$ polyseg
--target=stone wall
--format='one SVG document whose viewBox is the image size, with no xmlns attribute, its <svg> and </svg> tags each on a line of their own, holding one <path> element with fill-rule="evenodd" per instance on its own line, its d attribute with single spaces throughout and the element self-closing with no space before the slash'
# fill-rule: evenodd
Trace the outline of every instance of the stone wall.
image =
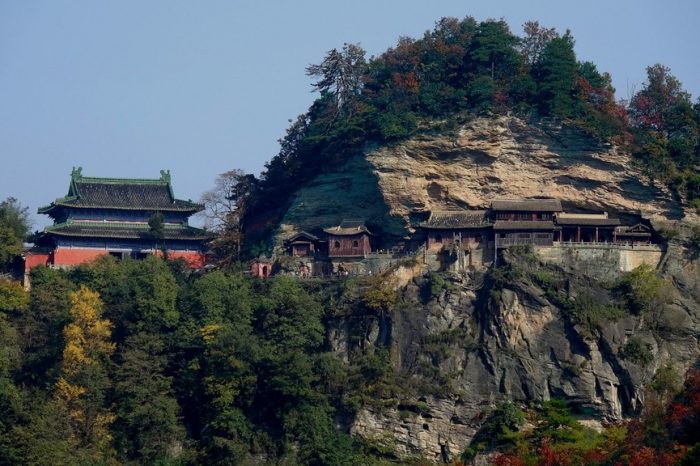
<svg viewBox="0 0 700 466">
<path fill-rule="evenodd" d="M 545 262 L 557 265 L 570 272 L 581 273 L 599 280 L 613 280 L 622 272 L 628 272 L 642 264 L 646 264 L 657 267 L 663 255 L 662 247 L 655 245 L 642 245 L 628 246 L 605 244 L 560 243 L 550 247 L 536 247 L 536 253 Z"/>
</svg>

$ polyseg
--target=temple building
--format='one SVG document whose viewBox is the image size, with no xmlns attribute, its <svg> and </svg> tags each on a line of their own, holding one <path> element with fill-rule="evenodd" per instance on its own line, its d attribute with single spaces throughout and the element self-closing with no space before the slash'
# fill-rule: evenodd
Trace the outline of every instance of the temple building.
<svg viewBox="0 0 700 466">
<path fill-rule="evenodd" d="M 490 240 L 492 223 L 489 221 L 488 212 L 484 210 L 447 210 L 445 211 L 432 211 L 428 220 L 419 225 L 425 232 L 427 253 L 431 256 L 437 254 L 437 258 L 441 263 L 440 267 L 444 268 L 447 264 L 452 264 L 459 269 L 484 265 L 485 257 L 485 252 Z"/>
<path fill-rule="evenodd" d="M 187 218 L 203 209 L 202 205 L 178 199 L 174 196 L 169 171 L 162 171 L 159 179 L 125 179 L 84 177 L 80 167 L 72 170 L 68 194 L 37 211 L 51 217 L 54 223 L 43 231 L 35 242 L 35 247 L 25 253 L 25 277 L 33 266 L 42 265 L 57 267 L 74 266 L 108 254 L 120 259 L 127 258 L 139 259 L 151 254 L 161 254 L 165 250 L 170 259 L 183 258 L 191 268 L 201 268 L 205 263 L 204 243 L 211 238 L 210 234 L 200 229 L 189 226 Z M 149 226 L 149 222 L 158 212 L 162 217 L 162 228 Z"/>
<path fill-rule="evenodd" d="M 474 247 L 488 240 L 491 226 L 486 211 L 482 210 L 457 210 L 453 211 L 432 211 L 427 221 L 418 225 L 426 231 L 427 248 L 430 250 L 449 249 L 456 247 Z"/>
<path fill-rule="evenodd" d="M 314 235 L 304 231 L 303 231 L 295 235 L 287 241 L 287 244 L 290 252 L 293 257 L 313 257 L 319 250 L 319 246 L 321 242 L 320 238 Z"/>
<path fill-rule="evenodd" d="M 562 213 L 556 214 L 556 224 L 561 227 L 560 237 L 560 241 L 564 242 L 605 243 L 612 243 L 616 241 L 616 230 L 621 224 L 620 220 L 616 218 L 609 218 L 607 212 L 583 214 L 575 213 Z"/>
<path fill-rule="evenodd" d="M 530 200 L 493 200 L 491 206 L 491 210 L 494 221 L 495 247 L 502 248 L 517 245 L 551 246 L 555 239 L 555 234 L 560 228 L 554 224 L 554 215 L 563 211 L 560 201 L 556 199 L 532 199 Z"/>
<path fill-rule="evenodd" d="M 348 220 L 343 220 L 341 224 L 324 230 L 327 235 L 328 245 L 328 256 L 331 258 L 345 258 L 364 257 L 371 253 L 370 232 L 362 221 Z"/>
<path fill-rule="evenodd" d="M 642 223 L 638 223 L 630 226 L 620 226 L 615 228 L 615 241 L 619 243 L 640 244 L 651 244 L 653 235 L 650 227 Z"/>
</svg>

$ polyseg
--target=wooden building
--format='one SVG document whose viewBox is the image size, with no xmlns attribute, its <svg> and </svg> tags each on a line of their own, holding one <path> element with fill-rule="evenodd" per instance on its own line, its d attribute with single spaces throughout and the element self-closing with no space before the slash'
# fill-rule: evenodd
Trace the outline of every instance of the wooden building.
<svg viewBox="0 0 700 466">
<path fill-rule="evenodd" d="M 433 211 L 427 220 L 418 226 L 426 231 L 426 246 L 429 251 L 450 250 L 456 248 L 475 248 L 489 241 L 491 223 L 485 210 L 450 210 L 448 211 Z"/>
<path fill-rule="evenodd" d="M 287 242 L 289 251 L 293 257 L 310 257 L 315 255 L 318 251 L 321 240 L 316 236 L 304 231 L 303 231 L 290 238 Z"/>
<path fill-rule="evenodd" d="M 653 235 L 651 228 L 642 223 L 638 223 L 630 226 L 620 226 L 615 229 L 615 241 L 619 243 L 644 244 L 651 244 Z"/>
<path fill-rule="evenodd" d="M 589 243 L 612 243 L 616 241 L 616 228 L 620 226 L 620 220 L 616 218 L 609 218 L 607 212 L 602 213 L 592 214 L 560 213 L 556 215 L 556 225 L 561 228 L 560 237 L 560 241 L 564 242 Z"/>
<path fill-rule="evenodd" d="M 331 258 L 338 258 L 343 257 L 347 258 L 354 257 L 364 257 L 371 253 L 371 249 L 370 232 L 362 221 L 348 220 L 343 220 L 341 224 L 324 230 L 327 235 L 328 245 L 328 256 Z"/>
<path fill-rule="evenodd" d="M 192 268 L 201 268 L 205 262 L 205 243 L 212 236 L 203 230 L 188 225 L 188 217 L 204 209 L 202 205 L 175 198 L 169 172 L 161 171 L 160 179 L 125 179 L 84 177 L 80 167 L 72 171 L 67 195 L 40 209 L 39 213 L 46 214 L 55 222 L 41 233 L 36 242 L 36 247 L 26 252 L 24 266 L 26 275 L 33 266 L 44 265 L 57 267 L 74 266 L 94 259 L 102 255 L 138 259 L 150 254 L 161 254 L 161 249 L 166 249 L 170 259 L 183 258 Z M 148 224 L 156 212 L 163 216 L 162 229 L 156 234 Z"/>
<path fill-rule="evenodd" d="M 555 199 L 533 199 L 529 200 L 493 200 L 491 206 L 491 214 L 494 221 L 493 226 L 496 248 L 502 248 L 519 245 L 551 246 L 559 229 L 554 223 L 554 215 L 562 211 L 561 202 Z"/>
</svg>

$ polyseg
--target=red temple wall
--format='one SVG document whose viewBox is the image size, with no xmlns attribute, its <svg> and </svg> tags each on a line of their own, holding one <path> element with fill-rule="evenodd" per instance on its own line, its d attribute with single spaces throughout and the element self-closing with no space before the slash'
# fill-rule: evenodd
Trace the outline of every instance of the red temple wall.
<svg viewBox="0 0 700 466">
<path fill-rule="evenodd" d="M 168 251 L 168 258 L 172 260 L 179 259 L 184 259 L 187 263 L 190 268 L 196 269 L 203 268 L 206 262 L 206 258 L 205 254 L 200 252 L 194 251 Z M 159 253 L 159 255 L 163 253 Z"/>
<path fill-rule="evenodd" d="M 108 254 L 108 251 L 103 249 L 63 248 L 57 248 L 54 252 L 54 256 L 53 265 L 58 267 L 65 266 L 73 266 L 89 262 L 103 255 Z M 201 268 L 205 265 L 206 259 L 205 254 L 197 251 L 168 251 L 168 257 L 173 260 L 178 259 L 184 259 L 190 268 Z M 155 255 L 162 255 L 161 251 L 157 251 Z"/>
<path fill-rule="evenodd" d="M 329 244 L 329 257 L 345 257 L 362 256 L 371 253 L 371 246 L 369 236 L 365 234 L 357 234 L 359 235 L 345 236 L 340 236 L 330 235 L 328 240 Z M 353 246 L 355 242 L 357 242 L 357 246 Z M 338 246 L 336 248 L 336 242 Z"/>
<path fill-rule="evenodd" d="M 49 264 L 51 255 L 50 253 L 29 253 L 25 256 L 24 263 L 25 271 L 29 272 L 28 271 L 37 266 L 45 266 Z"/>
<path fill-rule="evenodd" d="M 72 266 L 77 265 L 94 260 L 98 257 L 107 254 L 107 251 L 103 249 L 93 249 L 71 248 L 57 248 L 54 252 L 54 256 L 53 265 L 57 267 L 66 266 Z"/>
</svg>

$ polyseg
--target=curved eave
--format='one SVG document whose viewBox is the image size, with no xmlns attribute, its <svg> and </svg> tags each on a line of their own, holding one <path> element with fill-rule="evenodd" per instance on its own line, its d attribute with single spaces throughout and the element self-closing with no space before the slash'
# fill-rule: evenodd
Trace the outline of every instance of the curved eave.
<svg viewBox="0 0 700 466">
<path fill-rule="evenodd" d="M 119 206 L 97 205 L 79 205 L 71 202 L 57 201 L 50 205 L 38 209 L 38 213 L 43 214 L 48 214 L 60 207 L 62 208 L 81 209 L 104 209 L 115 210 L 138 211 L 180 212 L 187 212 L 196 213 L 204 210 L 204 206 L 200 204 L 192 204 L 180 206 L 163 206 L 155 207 L 133 206 Z"/>
<path fill-rule="evenodd" d="M 149 234 L 149 229 L 147 225 L 140 226 L 128 224 L 111 224 L 86 222 L 84 223 L 64 223 L 51 226 L 46 228 L 43 235 L 48 235 L 65 237 L 86 238 L 136 239 L 137 240 L 154 240 Z M 204 230 L 189 226 L 181 227 L 182 226 L 171 227 L 164 228 L 164 240 L 169 241 L 208 241 L 214 237 Z"/>
<path fill-rule="evenodd" d="M 150 240 L 154 239 L 144 234 L 129 234 L 127 231 L 122 234 L 118 233 L 104 232 L 105 233 L 95 232 L 86 233 L 84 232 L 68 232 L 58 230 L 60 231 L 46 231 L 45 234 L 47 235 L 77 238 L 93 238 L 116 239 Z M 168 237 L 167 234 L 163 241 L 207 241 L 213 238 L 209 236 L 174 237 Z"/>
</svg>

